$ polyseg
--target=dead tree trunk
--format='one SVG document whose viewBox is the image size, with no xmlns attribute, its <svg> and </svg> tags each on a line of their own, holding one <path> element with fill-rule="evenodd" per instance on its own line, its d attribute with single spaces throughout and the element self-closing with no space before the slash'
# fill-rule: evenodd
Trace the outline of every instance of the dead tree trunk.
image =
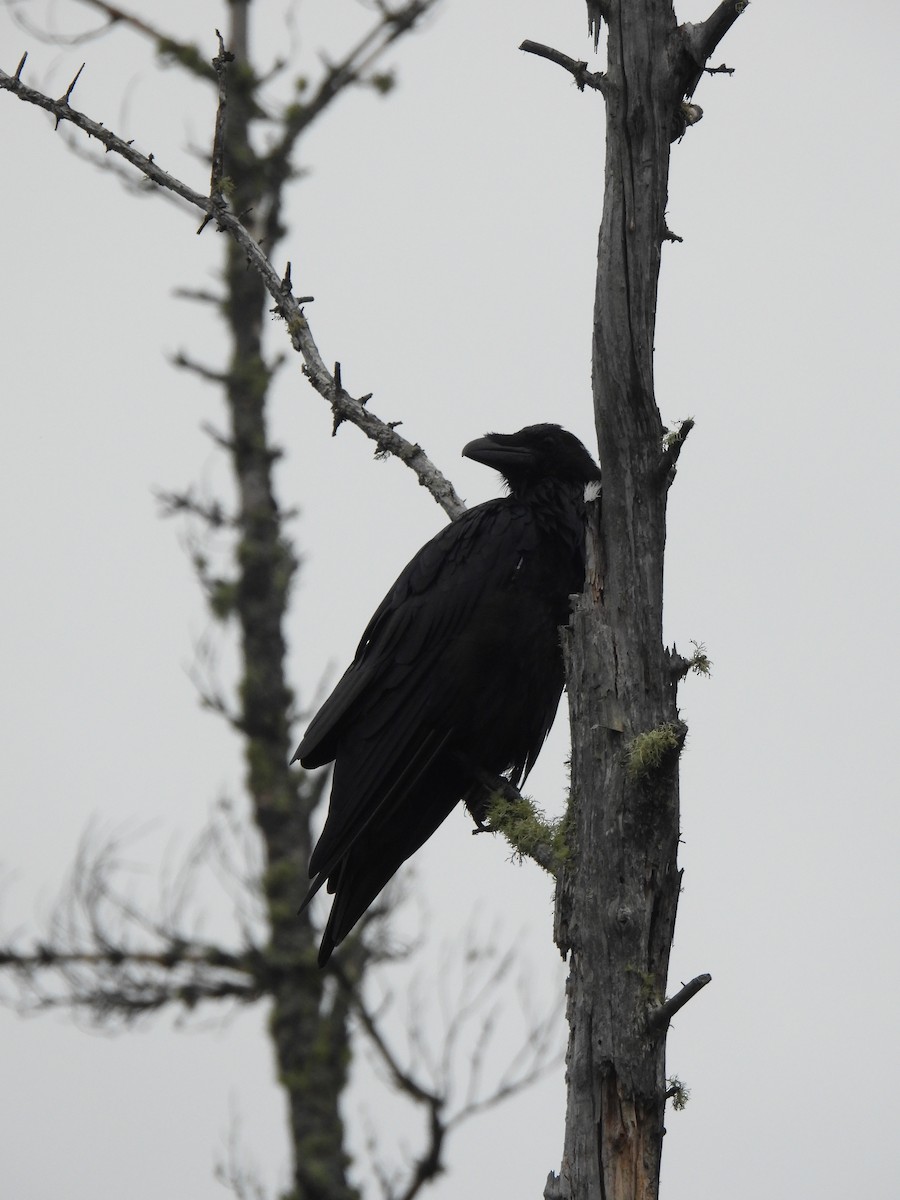
<svg viewBox="0 0 900 1200">
<path fill-rule="evenodd" d="M 666 443 L 653 383 L 653 348 L 661 246 L 670 236 L 665 223 L 670 145 L 700 113 L 683 105 L 710 54 L 745 4 L 729 0 L 703 26 L 678 26 L 670 0 L 613 0 L 599 7 L 608 28 L 608 71 L 585 79 L 583 63 L 568 67 L 604 94 L 607 110 L 606 171 L 594 314 L 592 368 L 595 416 L 603 478 L 602 506 L 591 532 L 592 566 L 586 588 L 576 605 L 566 642 L 573 748 L 570 854 L 558 886 L 557 941 L 570 963 L 567 1127 L 561 1176 L 550 1176 L 545 1196 L 597 1200 L 655 1200 L 658 1190 L 666 1090 L 665 1045 L 669 1018 L 709 977 L 700 977 L 670 1001 L 664 999 L 680 882 L 677 855 L 679 831 L 678 759 L 687 729 L 677 715 L 676 689 L 688 663 L 667 651 L 662 642 L 662 598 L 667 494 L 688 422 Z"/>
<path fill-rule="evenodd" d="M 221 308 L 231 336 L 232 358 L 224 383 L 231 428 L 229 446 L 239 500 L 237 570 L 233 606 L 239 626 L 242 658 L 239 723 L 246 739 L 246 783 L 266 854 L 263 884 L 270 930 L 266 959 L 272 1005 L 269 1023 L 279 1080 L 287 1094 L 293 1156 L 293 1200 L 353 1200 L 357 1193 L 348 1182 L 339 1103 L 348 1075 L 349 997 L 340 991 L 330 1005 L 322 1002 L 326 981 L 314 967 L 316 933 L 308 918 L 298 919 L 296 909 L 310 849 L 310 820 L 325 783 L 290 770 L 292 697 L 285 675 L 286 652 L 284 625 L 290 587 L 296 565 L 273 488 L 272 471 L 277 455 L 268 432 L 267 401 L 272 372 L 262 347 L 269 299 L 264 284 L 233 240 L 226 243 L 226 298 Z M 271 247 L 283 236 L 280 219 L 282 177 L 266 177 L 250 139 L 256 97 L 251 72 L 248 4 L 237 2 L 231 6 L 230 45 L 236 59 L 228 111 L 225 157 L 232 182 L 234 207 L 260 221 L 259 235 Z"/>
</svg>

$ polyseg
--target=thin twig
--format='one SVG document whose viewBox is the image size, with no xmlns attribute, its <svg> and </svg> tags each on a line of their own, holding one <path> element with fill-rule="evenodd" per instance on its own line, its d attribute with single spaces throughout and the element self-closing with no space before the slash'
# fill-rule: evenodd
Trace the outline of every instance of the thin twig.
<svg viewBox="0 0 900 1200">
<path fill-rule="evenodd" d="M 379 20 L 339 62 L 329 65 L 314 94 L 304 103 L 298 104 L 284 122 L 284 134 L 272 153 L 272 159 L 284 160 L 290 152 L 299 135 L 348 87 L 365 81 L 366 76 L 386 50 L 414 25 L 439 0 L 411 0 L 394 11 L 384 6 Z"/>
<path fill-rule="evenodd" d="M 174 1003 L 188 1013 L 205 1001 L 229 999 L 241 1004 L 254 1002 L 277 987 L 285 971 L 316 970 L 313 960 L 298 959 L 288 966 L 266 954 L 264 924 L 251 910 L 253 872 L 247 850 L 241 851 L 246 863 L 240 866 L 231 851 L 223 852 L 223 835 L 234 836 L 217 815 L 182 862 L 174 879 L 163 889 L 155 913 L 139 910 L 115 885 L 123 868 L 120 858 L 125 833 L 115 833 L 100 840 L 93 826 L 82 839 L 68 882 L 54 908 L 45 934 L 24 947 L 8 935 L 0 947 L 0 971 L 15 981 L 18 1008 L 29 1011 L 63 1008 L 87 1013 L 100 1024 L 116 1017 L 129 1022 Z M 244 941 L 230 947 L 201 940 L 188 928 L 184 918 L 201 868 L 215 866 L 233 901 Z"/>
<path fill-rule="evenodd" d="M 154 496 L 161 507 L 161 516 L 166 517 L 185 514 L 197 517 L 212 529 L 235 528 L 238 524 L 238 518 L 227 513 L 219 500 L 206 503 L 199 500 L 189 491 L 183 493 L 154 489 Z"/>
<path fill-rule="evenodd" d="M 180 287 L 173 290 L 173 296 L 179 299 L 208 304 L 221 309 L 225 302 L 225 298 L 219 294 L 202 289 Z"/>
<path fill-rule="evenodd" d="M 206 382 L 212 383 L 218 386 L 224 385 L 230 380 L 227 372 L 219 371 L 213 368 L 207 367 L 190 358 L 183 352 L 179 352 L 170 359 L 171 364 L 177 368 L 187 370 Z"/>
<path fill-rule="evenodd" d="M 76 85 L 84 69 L 86 64 L 82 63 L 75 75 L 69 84 L 64 94 L 60 99 L 59 103 L 67 106 Z M 57 128 L 59 123 L 59 118 L 57 121 Z"/>
<path fill-rule="evenodd" d="M 214 78 L 213 72 L 194 44 L 181 42 L 158 27 L 151 25 L 142 18 L 116 5 L 107 3 L 103 0 L 77 0 L 82 4 L 97 10 L 105 16 L 106 20 L 100 27 L 77 34 L 58 34 L 42 28 L 27 18 L 21 5 L 12 8 L 13 18 L 18 26 L 47 43 L 64 46 L 76 46 L 100 38 L 116 25 L 121 25 L 154 42 L 159 52 L 165 52 L 177 57 L 180 64 L 194 74 L 207 79 Z"/>
<path fill-rule="evenodd" d="M 424 1109 L 428 1127 L 427 1143 L 417 1155 L 401 1190 L 394 1179 L 385 1194 L 393 1200 L 412 1200 L 427 1182 L 441 1172 L 446 1138 L 461 1124 L 531 1085 L 550 1070 L 558 1069 L 560 1058 L 550 1043 L 562 1020 L 558 1004 L 545 1018 L 529 1022 L 529 1029 L 493 1089 L 481 1094 L 481 1073 L 493 1037 L 500 1024 L 501 1011 L 495 999 L 514 962 L 514 952 L 508 952 L 492 965 L 493 951 L 488 947 L 482 952 L 468 939 L 462 981 L 458 993 L 441 988 L 438 997 L 443 1011 L 444 1029 L 439 1041 L 443 1050 L 438 1063 L 431 1060 L 434 1038 L 426 1038 L 415 1005 L 415 983 L 410 991 L 412 1007 L 403 1021 L 409 1048 L 402 1060 L 383 1033 L 390 997 L 376 1008 L 370 1007 L 350 970 L 333 959 L 329 965 L 360 1024 L 395 1086 Z M 453 1103 L 454 1086 L 459 1074 L 460 1047 L 470 1043 L 468 1078 L 461 1101 Z M 443 955 L 441 978 L 448 977 L 452 965 L 449 950 Z"/>
</svg>

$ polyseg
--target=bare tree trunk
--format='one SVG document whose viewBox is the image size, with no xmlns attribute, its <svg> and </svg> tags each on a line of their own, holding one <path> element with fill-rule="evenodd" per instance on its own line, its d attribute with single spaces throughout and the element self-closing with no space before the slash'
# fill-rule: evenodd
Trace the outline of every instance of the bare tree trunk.
<svg viewBox="0 0 900 1200">
<path fill-rule="evenodd" d="M 270 302 L 263 282 L 234 241 L 226 241 L 226 295 L 223 309 L 233 348 L 224 384 L 231 424 L 231 456 L 239 497 L 237 563 L 234 610 L 239 624 L 243 667 L 240 689 L 240 724 L 246 739 L 247 786 L 267 857 L 262 881 L 271 932 L 266 954 L 272 1004 L 270 1027 L 279 1079 L 287 1096 L 294 1159 L 292 1200 L 351 1200 L 357 1193 L 347 1182 L 340 1100 L 348 1079 L 349 995 L 339 988 L 331 1004 L 322 1004 L 326 978 L 315 966 L 317 936 L 307 914 L 297 917 L 297 905 L 310 853 L 310 820 L 326 780 L 310 778 L 290 768 L 290 718 L 293 696 L 285 677 L 286 646 L 283 629 L 296 559 L 284 535 L 283 518 L 273 491 L 272 468 L 278 456 L 269 436 L 266 405 L 272 373 L 263 353 L 263 324 Z M 247 0 L 232 3 L 230 47 L 236 58 L 228 108 L 225 155 L 236 211 L 249 213 L 260 239 L 272 248 L 283 236 L 279 218 L 283 179 L 268 179 L 250 139 L 255 85 L 247 86 L 251 68 Z"/>
<path fill-rule="evenodd" d="M 666 1089 L 665 1046 L 669 1017 L 708 977 L 667 1003 L 664 998 L 680 883 L 678 759 L 687 729 L 677 716 L 676 689 L 687 664 L 662 645 L 662 602 L 667 493 L 687 423 L 668 445 L 653 391 L 653 350 L 661 245 L 669 237 L 665 222 L 670 144 L 696 116 L 681 105 L 707 58 L 744 5 L 730 0 L 703 27 L 678 26 L 670 0 L 612 0 L 600 7 L 608 28 L 608 71 L 591 83 L 605 95 L 607 110 L 606 171 L 594 316 L 592 367 L 595 416 L 603 478 L 602 510 L 591 531 L 593 562 L 584 594 L 576 604 L 566 643 L 573 746 L 570 844 L 572 851 L 558 885 L 557 941 L 570 960 L 567 1128 L 561 1176 L 551 1176 L 545 1194 L 588 1200 L 653 1200 L 658 1193 Z"/>
</svg>

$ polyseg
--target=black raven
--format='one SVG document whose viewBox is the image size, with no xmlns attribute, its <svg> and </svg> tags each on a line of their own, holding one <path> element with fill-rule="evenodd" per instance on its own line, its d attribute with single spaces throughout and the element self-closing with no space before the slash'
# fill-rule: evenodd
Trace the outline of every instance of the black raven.
<svg viewBox="0 0 900 1200">
<path fill-rule="evenodd" d="M 471 508 L 427 543 L 404 569 L 367 626 L 352 663 L 310 725 L 294 757 L 307 769 L 335 762 L 328 818 L 308 866 L 312 882 L 303 907 L 326 881 L 335 898 L 317 958 L 322 966 L 404 861 L 425 842 L 463 798 L 478 821 L 502 774 L 517 788 L 533 766 L 556 713 L 565 680 L 558 629 L 569 620 L 570 594 L 581 591 L 584 580 L 584 487 L 600 478 L 599 469 L 581 442 L 556 424 L 539 424 L 511 434 L 492 433 L 465 446 L 462 455 L 501 471 L 511 494 Z"/>
</svg>

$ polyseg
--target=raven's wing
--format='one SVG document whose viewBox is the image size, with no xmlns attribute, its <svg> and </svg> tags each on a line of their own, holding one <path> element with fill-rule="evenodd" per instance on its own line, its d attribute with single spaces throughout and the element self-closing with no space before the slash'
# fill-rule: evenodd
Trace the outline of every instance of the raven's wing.
<svg viewBox="0 0 900 1200">
<path fill-rule="evenodd" d="M 361 697 L 375 689 L 385 691 L 384 669 L 394 666 L 405 666 L 410 676 L 421 673 L 421 654 L 437 650 L 465 624 L 484 592 L 499 585 L 518 559 L 517 547 L 525 530 L 517 530 L 514 540 L 507 536 L 514 527 L 528 525 L 528 512 L 504 499 L 474 507 L 438 533 L 408 563 L 373 615 L 363 634 L 352 663 L 311 722 L 293 758 L 309 769 L 323 765 L 336 757 L 336 737 L 340 732 L 343 719 Z M 510 551 L 505 555 L 496 553 L 504 545 Z"/>
<path fill-rule="evenodd" d="M 504 615 L 495 598 L 504 593 L 539 542 L 530 509 L 508 498 L 478 506 L 444 529 L 411 560 L 377 610 L 364 633 L 353 662 L 311 724 L 296 753 L 304 767 L 314 767 L 337 758 L 328 820 L 310 862 L 310 874 L 319 876 L 317 884 L 331 873 L 357 838 L 374 821 L 383 826 L 426 773 L 465 716 L 464 707 L 473 684 L 471 664 L 482 671 L 485 644 L 510 631 L 495 628 Z"/>
</svg>

